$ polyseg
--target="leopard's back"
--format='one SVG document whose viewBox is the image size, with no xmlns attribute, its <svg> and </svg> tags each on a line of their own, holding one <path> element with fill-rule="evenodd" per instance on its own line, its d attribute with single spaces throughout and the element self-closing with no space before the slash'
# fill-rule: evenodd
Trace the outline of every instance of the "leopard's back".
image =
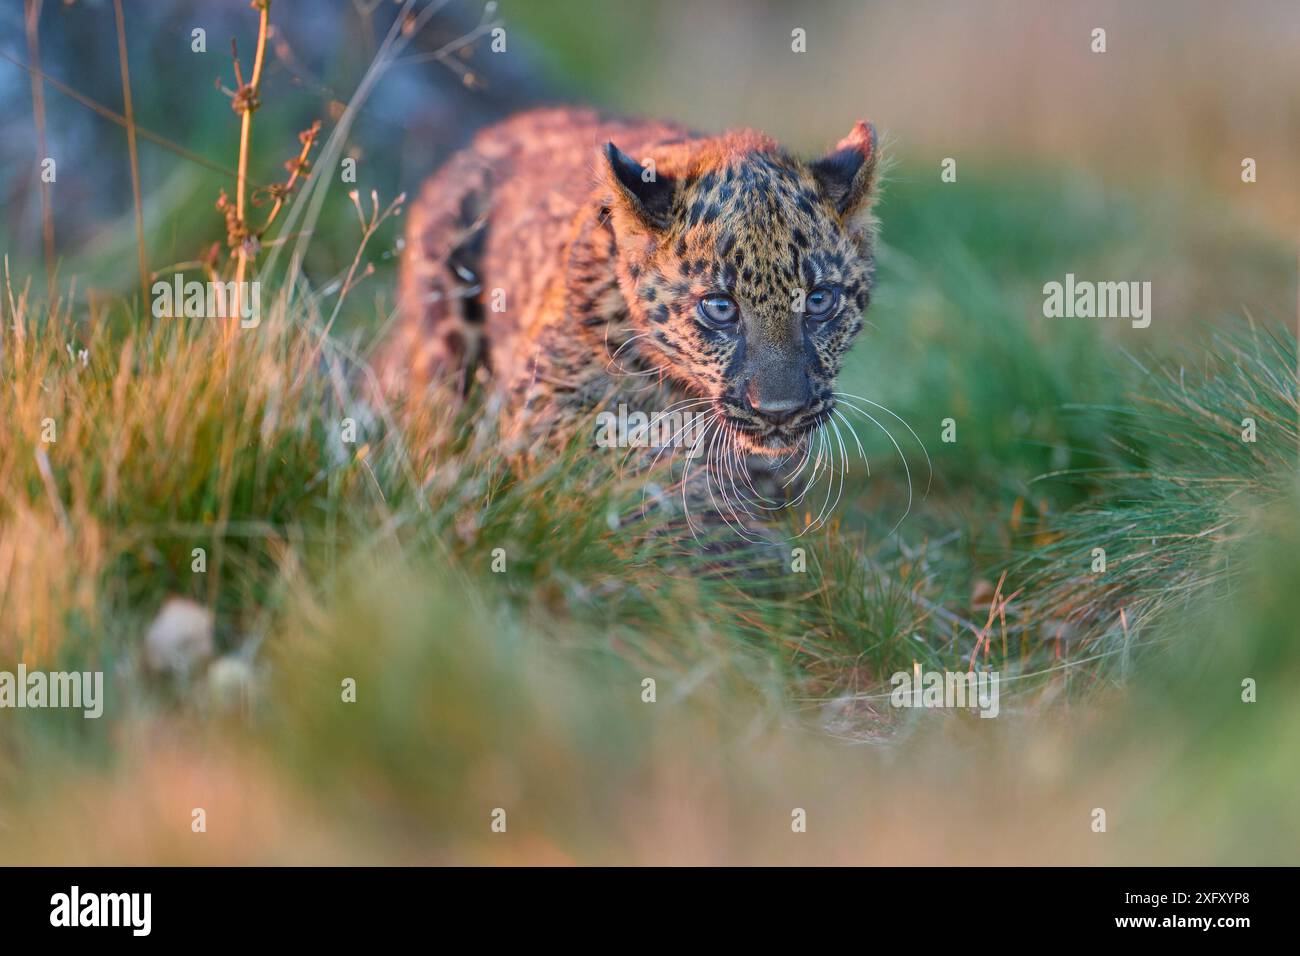
<svg viewBox="0 0 1300 956">
<path fill-rule="evenodd" d="M 601 147 L 613 138 L 635 151 L 685 135 L 681 128 L 664 123 L 641 123 L 605 118 L 592 109 L 547 109 L 520 114 L 486 129 L 427 181 L 408 210 L 399 287 L 400 320 L 381 361 L 383 379 L 391 389 L 418 385 L 440 376 L 468 384 L 467 375 L 481 368 L 505 383 L 518 377 L 546 323 L 564 303 L 547 301 L 561 295 L 571 279 L 569 249 L 586 213 L 592 213 L 599 179 L 597 168 Z"/>
</svg>

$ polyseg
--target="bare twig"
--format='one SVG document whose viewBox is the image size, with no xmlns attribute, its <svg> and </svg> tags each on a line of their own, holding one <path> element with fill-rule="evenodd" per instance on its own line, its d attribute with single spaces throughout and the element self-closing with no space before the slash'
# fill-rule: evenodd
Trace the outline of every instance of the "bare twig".
<svg viewBox="0 0 1300 956">
<path fill-rule="evenodd" d="M 284 164 L 291 174 L 286 183 L 274 185 L 266 188 L 275 198 L 275 202 L 266 220 L 257 232 L 259 239 L 266 233 L 274 222 L 282 208 L 287 197 L 291 195 L 300 178 L 309 168 L 309 155 L 320 134 L 320 121 L 316 120 L 313 125 L 299 134 L 301 148 L 298 156 Z"/>
<path fill-rule="evenodd" d="M 141 190 L 136 134 L 123 13 L 120 0 L 114 0 L 114 7 L 118 44 L 132 186 L 141 300 L 141 307 L 145 308 L 148 302 L 149 274 L 145 248 Z"/>
<path fill-rule="evenodd" d="M 40 69 L 39 18 L 43 0 L 26 0 L 25 20 L 28 54 L 33 67 L 30 73 L 34 120 L 37 140 L 38 166 L 47 158 L 47 153 L 43 79 Z M 54 231 L 49 186 L 42 174 L 39 178 L 45 270 L 47 279 L 47 297 L 53 300 L 55 287 L 55 254 Z"/>
</svg>

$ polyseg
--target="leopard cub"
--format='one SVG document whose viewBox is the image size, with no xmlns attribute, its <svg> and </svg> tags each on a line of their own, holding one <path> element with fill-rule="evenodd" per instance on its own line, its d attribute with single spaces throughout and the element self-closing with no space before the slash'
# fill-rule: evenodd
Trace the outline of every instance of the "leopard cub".
<svg viewBox="0 0 1300 956">
<path fill-rule="evenodd" d="M 753 472 L 802 455 L 836 409 L 835 382 L 845 354 L 860 331 L 873 287 L 877 148 L 873 127 L 860 121 L 826 156 L 811 162 L 795 158 L 763 134 L 745 129 L 707 137 L 670 124 L 606 118 L 587 110 L 553 109 L 524 113 L 487 129 L 429 180 L 409 211 L 400 285 L 401 320 L 381 359 L 381 377 L 391 390 L 417 389 L 439 376 L 467 387 L 476 378 L 501 397 L 507 437 L 536 449 L 586 426 L 596 409 L 618 407 L 654 416 L 688 408 L 708 416 L 693 457 L 726 456 Z"/>
</svg>

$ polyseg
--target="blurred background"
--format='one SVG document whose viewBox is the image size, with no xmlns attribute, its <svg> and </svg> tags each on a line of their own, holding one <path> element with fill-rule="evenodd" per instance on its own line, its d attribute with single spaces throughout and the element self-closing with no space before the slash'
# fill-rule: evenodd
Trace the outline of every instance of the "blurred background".
<svg viewBox="0 0 1300 956">
<path fill-rule="evenodd" d="M 407 6 L 387 0 L 276 1 L 248 174 L 257 187 L 279 182 L 313 120 L 330 136 L 391 31 L 411 42 L 366 98 L 340 145 L 358 177 L 326 192 L 301 271 L 311 308 L 337 309 L 330 347 L 366 355 L 392 311 L 401 217 L 363 246 L 349 188 L 390 203 L 492 120 L 537 103 L 576 102 L 713 129 L 755 125 L 802 154 L 819 155 L 861 118 L 875 122 L 887 151 L 878 296 L 842 379 L 848 390 L 888 405 L 917 435 L 862 429 L 873 475 L 852 474 L 835 522 L 806 540 L 814 571 L 783 593 L 712 581 L 619 530 L 618 488 L 577 456 L 523 475 L 504 467 L 480 428 L 460 419 L 377 430 L 351 459 L 329 442 L 342 401 L 316 374 L 320 348 L 267 330 L 216 372 L 211 342 L 150 324 L 137 303 L 136 242 L 114 8 L 111 0 L 14 0 L 0 9 L 0 189 L 5 273 L 2 416 L 14 426 L 0 457 L 0 665 L 104 667 L 115 703 L 100 722 L 49 712 L 0 712 L 0 862 L 323 863 L 1295 863 L 1299 844 L 1294 681 L 1300 676 L 1296 360 L 1300 6 L 1292 2 L 867 2 L 863 0 L 438 0 L 422 29 L 404 29 Z M 258 21 L 245 2 L 123 0 L 149 271 L 194 273 L 229 258 L 217 196 L 233 192 L 240 119 L 230 106 L 232 37 L 247 75 Z M 962 670 L 978 657 L 1005 677 L 1002 717 L 890 711 L 887 676 L 915 665 Z M 1042 285 L 1065 276 L 1153 283 L 1153 324 L 1043 318 Z M 140 649 L 173 598 L 187 599 L 210 646 L 192 674 L 151 673 Z M 53 403 L 71 424 L 45 463 L 28 427 Z M 48 195 L 54 257 L 46 256 L 39 172 L 43 154 L 58 161 Z M 371 270 L 345 303 L 338 281 L 355 256 Z M 205 577 L 189 571 L 196 541 L 222 556 Z M 62 359 L 72 341 L 92 354 L 84 375 Z M 490 809 L 509 807 L 509 838 L 488 831 Z M 493 547 L 511 551 L 510 575 L 486 572 Z M 358 679 L 358 703 L 340 707 L 339 675 Z M 808 834 L 790 833 L 791 808 L 809 810 Z M 49 340 L 40 362 L 23 350 L 23 335 Z M 1260 423 L 1258 444 L 1238 440 L 1243 416 Z M 194 806 L 209 810 L 206 838 L 189 829 Z M 1095 546 L 1109 552 L 1110 571 L 1089 572 Z M 639 697 L 647 674 L 660 681 L 656 705 Z M 1258 702 L 1242 702 L 1242 679 L 1258 681 Z M 42 312 L 48 274 L 61 306 Z"/>
<path fill-rule="evenodd" d="M 1102 212 L 1114 194 L 1137 190 L 1155 202 L 1163 223 L 1112 221 L 1115 241 L 1167 224 L 1144 274 L 1167 288 L 1166 307 L 1206 314 L 1250 299 L 1289 310 L 1284 288 L 1261 288 L 1256 275 L 1220 275 L 1202 286 L 1196 275 L 1235 244 L 1267 237 L 1292 245 L 1300 209 L 1292 163 L 1300 143 L 1300 98 L 1294 79 L 1300 10 L 1286 0 L 1256 0 L 1234 9 L 1208 0 L 1042 4 L 1026 0 L 990 0 L 981 3 L 751 0 L 634 0 L 605 5 L 581 0 L 472 2 L 455 0 L 441 10 L 364 105 L 347 153 L 360 160 L 358 186 L 390 196 L 409 190 L 482 124 L 538 102 L 581 101 L 632 114 L 669 117 L 707 130 L 754 125 L 800 151 L 822 151 L 861 117 L 874 120 L 895 159 L 900 191 L 939 189 L 938 162 L 957 158 L 962 192 L 992 181 L 1011 206 L 1048 179 L 1059 182 L 1062 202 Z M 213 170 L 146 140 L 140 148 L 152 266 L 189 259 L 221 224 L 210 204 L 234 167 L 238 119 L 217 84 L 234 87 L 229 43 L 236 38 L 248 72 L 257 20 L 244 4 L 191 1 L 124 3 L 136 115 L 140 126 L 224 169 Z M 121 115 L 122 101 L 112 5 L 106 0 L 13 2 L 0 11 L 5 67 L 0 73 L 0 100 L 10 132 L 0 152 L 6 245 L 17 268 L 42 248 L 31 76 L 20 67 L 38 57 L 53 79 Z M 402 6 L 385 0 L 316 0 L 275 19 L 252 175 L 260 182 L 274 182 L 296 145 L 292 133 L 321 118 L 328 132 Z M 130 236 L 101 226 L 131 220 L 124 129 L 51 85 L 44 90 L 47 153 L 60 161 L 53 205 L 64 271 L 91 265 L 96 282 L 109 282 L 131 264 Z M 1186 235 L 1177 216 L 1224 219 L 1214 237 Z M 507 29 L 507 52 L 491 54 L 488 22 Z M 1242 184 L 1241 161 L 1256 160 L 1258 181 Z M 1106 30 L 1106 53 L 1092 53 L 1092 30 Z M 192 51 L 195 28 L 206 30 L 206 53 Z M 791 52 L 795 29 L 805 31 L 807 52 Z M 981 223 L 984 232 L 998 233 L 997 220 Z"/>
</svg>

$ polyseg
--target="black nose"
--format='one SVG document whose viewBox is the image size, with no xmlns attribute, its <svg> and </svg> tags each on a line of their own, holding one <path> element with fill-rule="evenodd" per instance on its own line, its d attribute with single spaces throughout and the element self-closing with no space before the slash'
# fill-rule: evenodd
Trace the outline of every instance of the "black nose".
<svg viewBox="0 0 1300 956">
<path fill-rule="evenodd" d="M 781 426 L 795 419 L 806 406 L 803 402 L 795 400 L 765 402 L 752 404 L 754 412 L 768 423 L 775 426 Z"/>
<path fill-rule="evenodd" d="M 806 390 L 794 390 L 798 394 L 764 394 L 752 379 L 746 391 L 746 398 L 751 409 L 756 415 L 771 425 L 779 427 L 796 419 L 808 404 Z"/>
</svg>

